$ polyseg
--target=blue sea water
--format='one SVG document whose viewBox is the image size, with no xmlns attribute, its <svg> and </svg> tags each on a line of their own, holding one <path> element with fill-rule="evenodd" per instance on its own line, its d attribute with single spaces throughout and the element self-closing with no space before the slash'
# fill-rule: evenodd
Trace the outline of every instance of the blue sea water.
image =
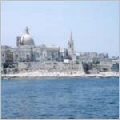
<svg viewBox="0 0 120 120">
<path fill-rule="evenodd" d="M 2 100 L 1 104 L 2 110 L 2 119 L 7 119 L 5 118 L 14 119 L 43 119 L 41 118 L 50 119 L 55 119 L 53 118 L 60 119 L 79 119 L 96 118 L 107 119 L 109 118 L 114 119 L 112 118 L 118 119 L 119 117 L 119 79 L 117 78 L 105 78 L 98 79 L 94 78 L 86 79 L 79 78 L 81 79 L 77 79 L 73 78 L 75 79 L 67 79 L 41 80 L 2 80 L 2 90 L 1 88 L 2 96 Z"/>
</svg>

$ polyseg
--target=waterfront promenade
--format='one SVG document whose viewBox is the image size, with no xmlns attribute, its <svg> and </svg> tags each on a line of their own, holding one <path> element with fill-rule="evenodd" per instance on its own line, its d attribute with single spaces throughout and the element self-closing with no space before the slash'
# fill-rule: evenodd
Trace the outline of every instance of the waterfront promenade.
<svg viewBox="0 0 120 120">
<path fill-rule="evenodd" d="M 30 71 L 28 72 L 23 72 L 11 74 L 2 74 L 2 78 L 4 79 L 5 78 L 21 78 L 21 79 L 26 77 L 29 78 L 37 77 L 39 78 L 43 77 L 41 78 L 46 77 L 98 77 L 96 78 L 103 77 L 119 77 L 119 72 L 102 72 L 94 74 L 86 74 L 83 72 L 76 71 L 68 72 L 55 72 L 41 71 Z"/>
</svg>

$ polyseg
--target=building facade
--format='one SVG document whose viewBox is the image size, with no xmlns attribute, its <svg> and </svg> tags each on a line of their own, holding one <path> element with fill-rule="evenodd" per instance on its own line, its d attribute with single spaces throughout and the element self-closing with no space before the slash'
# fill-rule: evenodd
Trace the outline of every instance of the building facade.
<svg viewBox="0 0 120 120">
<path fill-rule="evenodd" d="M 47 61 L 64 61 L 64 59 L 68 58 L 68 49 L 64 48 L 62 48 L 55 46 L 47 46 L 43 44 L 43 45 L 36 46 L 34 41 L 29 32 L 29 30 L 27 26 L 25 29 L 25 33 L 21 36 L 17 36 L 16 39 L 16 46 L 15 48 L 7 47 L 2 47 L 2 61 L 5 62 L 8 58 L 7 59 L 6 54 L 12 52 L 12 58 L 13 56 L 12 62 L 27 62 L 38 61 L 42 62 Z M 74 49 L 70 47 L 72 45 L 73 48 L 73 41 L 72 41 L 71 45 L 69 45 L 69 55 L 72 56 L 73 50 Z"/>
<path fill-rule="evenodd" d="M 10 71 L 9 68 L 11 68 L 11 64 L 13 64 L 13 71 L 25 70 L 32 69 L 30 70 L 37 69 L 42 69 L 59 71 L 60 70 L 64 71 L 75 70 L 83 70 L 83 68 L 81 66 L 88 64 L 95 63 L 95 66 L 94 64 L 93 67 L 94 69 L 94 65 L 99 71 L 111 71 L 112 63 L 112 62 L 107 60 L 108 58 L 108 54 L 98 54 L 95 52 L 75 52 L 74 42 L 73 39 L 72 33 L 71 31 L 70 39 L 68 42 L 68 48 L 61 48 L 57 46 L 47 46 L 44 44 L 37 46 L 39 45 L 35 45 L 35 42 L 30 33 L 28 27 L 25 28 L 25 32 L 24 34 L 20 36 L 20 35 L 16 37 L 16 47 L 13 48 L 8 46 L 1 46 L 1 57 L 2 71 Z M 115 63 L 112 70 L 114 70 L 118 71 L 118 65 Z M 99 63 L 97 66 L 97 68 L 96 66 L 96 63 Z M 106 61 L 104 60 L 105 58 L 106 60 Z"/>
</svg>

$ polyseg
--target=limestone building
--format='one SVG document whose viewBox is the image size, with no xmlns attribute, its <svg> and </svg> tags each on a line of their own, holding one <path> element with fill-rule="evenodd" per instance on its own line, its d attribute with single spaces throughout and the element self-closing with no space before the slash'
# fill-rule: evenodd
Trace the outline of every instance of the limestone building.
<svg viewBox="0 0 120 120">
<path fill-rule="evenodd" d="M 10 46 L 6 47 L 4 45 L 2 48 L 2 61 L 5 62 L 6 62 L 8 58 L 4 56 L 7 54 L 5 53 L 7 53 L 11 54 L 12 60 L 12 62 L 27 62 L 38 61 L 42 62 L 47 61 L 64 61 L 64 59 L 67 59 L 71 57 L 71 59 L 74 53 L 74 43 L 72 37 L 72 31 L 71 33 L 71 37 L 68 43 L 68 49 L 66 48 L 62 48 L 55 46 L 47 46 L 43 44 L 38 46 L 34 44 L 36 43 L 35 42 L 31 35 L 29 31 L 29 29 L 27 26 L 25 29 L 25 33 L 23 35 L 19 36 L 16 37 L 16 46 L 15 48 L 8 47 Z M 7 49 L 9 48 L 9 50 Z"/>
<path fill-rule="evenodd" d="M 13 72 L 27 70 L 31 70 L 42 69 L 56 71 L 83 71 L 83 64 L 86 63 L 100 62 L 98 66 L 99 67 L 99 71 L 103 71 L 103 69 L 107 71 L 110 71 L 112 66 L 112 62 L 110 61 L 109 63 L 108 60 L 108 55 L 106 54 L 104 58 L 104 54 L 99 55 L 95 52 L 75 52 L 73 37 L 71 31 L 70 39 L 68 42 L 68 48 L 62 48 L 58 46 L 47 46 L 44 44 L 40 45 L 36 45 L 34 40 L 31 35 L 28 27 L 25 28 L 25 32 L 24 34 L 20 36 L 20 35 L 16 37 L 16 47 L 13 48 L 9 46 L 1 46 L 1 65 L 3 69 L 1 70 L 5 73 L 9 73 L 10 69 Z M 118 69 L 117 64 L 115 63 L 114 62 L 113 70 L 117 68 L 118 71 Z M 106 59 L 107 61 L 103 62 L 99 61 L 102 60 L 103 60 Z M 95 70 L 96 68 L 96 63 L 95 65 Z"/>
</svg>

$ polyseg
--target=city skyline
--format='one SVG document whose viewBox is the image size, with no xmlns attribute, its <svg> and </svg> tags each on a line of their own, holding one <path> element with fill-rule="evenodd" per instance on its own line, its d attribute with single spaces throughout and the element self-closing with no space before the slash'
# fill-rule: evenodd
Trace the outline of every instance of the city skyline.
<svg viewBox="0 0 120 120">
<path fill-rule="evenodd" d="M 15 46 L 16 42 L 15 43 L 16 37 L 16 36 L 20 35 L 20 36 L 24 33 L 24 29 L 27 25 L 30 29 L 30 33 L 32 36 L 34 40 L 36 45 L 46 44 L 47 45 L 54 45 L 67 48 L 68 42 L 70 38 L 70 34 L 72 29 L 74 43 L 76 52 L 96 52 L 100 53 L 104 52 L 109 54 L 111 56 L 118 56 L 119 54 L 119 2 L 111 2 L 113 1 L 107 2 L 66 2 L 62 1 L 56 2 L 27 2 L 23 1 L 25 2 L 2 2 L 2 12 L 2 21 L 1 28 L 2 26 L 1 43 L 2 45 L 6 45 Z"/>
</svg>

